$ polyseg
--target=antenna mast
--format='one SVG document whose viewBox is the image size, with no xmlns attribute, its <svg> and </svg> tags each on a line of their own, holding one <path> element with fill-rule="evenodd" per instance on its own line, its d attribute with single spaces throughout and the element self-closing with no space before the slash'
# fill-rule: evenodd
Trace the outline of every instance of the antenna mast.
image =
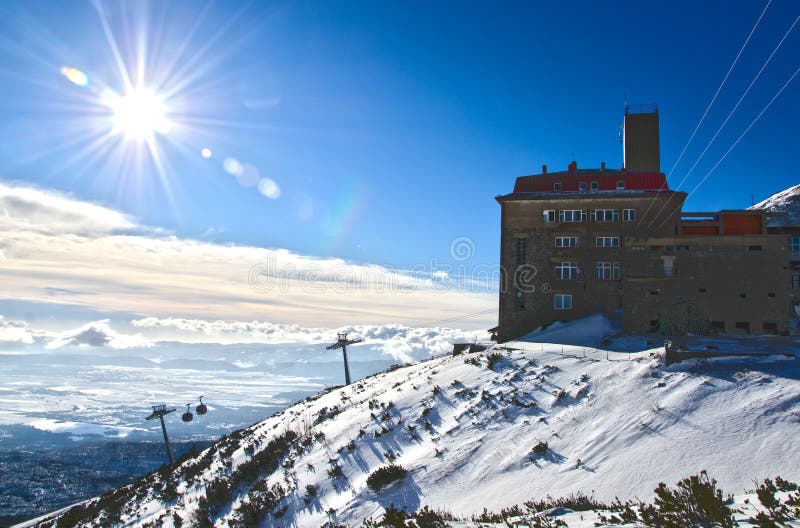
<svg viewBox="0 0 800 528">
<path fill-rule="evenodd" d="M 351 380 L 347 356 L 346 349 L 346 345 L 354 344 L 362 341 L 362 339 L 347 339 L 347 332 L 339 332 L 337 342 L 326 347 L 327 350 L 331 350 L 341 348 L 343 351 L 344 365 L 346 385 L 351 385 Z"/>
</svg>

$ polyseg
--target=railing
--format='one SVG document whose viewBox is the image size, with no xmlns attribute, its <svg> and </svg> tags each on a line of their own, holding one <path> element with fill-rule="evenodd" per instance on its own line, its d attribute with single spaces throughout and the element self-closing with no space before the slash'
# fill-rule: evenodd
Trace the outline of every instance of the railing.
<svg viewBox="0 0 800 528">
<path fill-rule="evenodd" d="M 656 103 L 651 103 L 652 104 L 625 105 L 625 109 L 624 112 L 626 115 L 631 114 L 637 114 L 658 113 L 658 107 Z"/>
</svg>

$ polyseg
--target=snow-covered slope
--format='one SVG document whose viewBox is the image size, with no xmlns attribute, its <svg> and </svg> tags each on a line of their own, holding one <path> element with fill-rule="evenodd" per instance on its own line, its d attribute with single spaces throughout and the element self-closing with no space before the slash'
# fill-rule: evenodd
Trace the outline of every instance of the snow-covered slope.
<svg viewBox="0 0 800 528">
<path fill-rule="evenodd" d="M 600 499 L 650 497 L 659 481 L 672 483 L 706 468 L 727 492 L 740 493 L 753 487 L 753 480 L 778 475 L 796 482 L 800 475 L 800 361 L 775 358 L 715 360 L 662 367 L 656 356 L 658 349 L 629 354 L 585 348 L 517 342 L 478 353 L 439 358 L 386 372 L 300 403 L 218 443 L 194 459 L 115 492 L 102 505 L 94 503 L 58 526 L 205 526 L 207 514 L 216 526 L 257 526 L 246 519 L 260 519 L 261 526 L 318 527 L 331 520 L 335 525 L 358 526 L 363 519 L 379 517 L 391 503 L 412 512 L 425 505 L 459 514 L 501 509 L 530 499 L 584 492 Z M 408 470 L 405 479 L 378 492 L 369 489 L 367 479 L 377 469 L 392 462 Z M 546 441 L 547 451 L 536 455 L 533 447 Z"/>
<path fill-rule="evenodd" d="M 770 221 L 770 225 L 800 224 L 800 184 L 781 191 L 758 203 L 747 209 L 761 209 L 775 213 L 783 213 Z"/>
</svg>

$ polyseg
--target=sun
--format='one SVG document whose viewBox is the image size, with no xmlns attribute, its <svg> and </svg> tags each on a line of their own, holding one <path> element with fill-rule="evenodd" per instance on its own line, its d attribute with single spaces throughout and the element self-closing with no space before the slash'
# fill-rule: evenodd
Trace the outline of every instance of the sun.
<svg viewBox="0 0 800 528">
<path fill-rule="evenodd" d="M 163 98 L 153 91 L 142 88 L 134 88 L 122 95 L 112 95 L 106 101 L 112 112 L 113 133 L 120 134 L 127 139 L 138 141 L 152 141 L 156 134 L 167 134 L 172 126 L 168 117 L 168 110 Z"/>
</svg>

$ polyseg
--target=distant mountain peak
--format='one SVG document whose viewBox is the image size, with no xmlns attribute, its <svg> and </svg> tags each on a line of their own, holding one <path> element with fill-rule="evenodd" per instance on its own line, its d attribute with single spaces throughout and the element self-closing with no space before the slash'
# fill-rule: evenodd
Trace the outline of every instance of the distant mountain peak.
<svg viewBox="0 0 800 528">
<path fill-rule="evenodd" d="M 769 221 L 770 225 L 800 224 L 800 184 L 799 184 L 774 194 L 766 199 L 748 208 L 752 210 L 759 209 L 773 213 L 773 218 Z"/>
</svg>

